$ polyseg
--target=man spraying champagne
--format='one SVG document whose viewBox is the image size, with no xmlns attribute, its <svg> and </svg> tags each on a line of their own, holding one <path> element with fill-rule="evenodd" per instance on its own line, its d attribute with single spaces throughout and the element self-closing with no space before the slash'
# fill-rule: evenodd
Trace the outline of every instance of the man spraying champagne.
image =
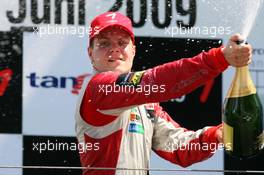
<svg viewBox="0 0 264 175">
<path fill-rule="evenodd" d="M 79 143 L 98 143 L 99 150 L 83 151 L 80 155 L 82 166 L 87 167 L 104 167 L 104 170 L 86 169 L 83 172 L 84 175 L 146 175 L 150 172 L 148 172 L 151 150 L 155 152 L 161 157 L 171 162 L 185 167 L 197 162 L 202 161 L 212 156 L 215 151 L 215 147 L 206 150 L 200 149 L 180 149 L 188 145 L 196 144 L 200 147 L 204 145 L 216 145 L 222 142 L 222 125 L 217 126 L 205 127 L 196 131 L 192 131 L 184 128 L 174 121 L 162 108 L 158 103 L 176 98 L 188 93 L 212 79 L 228 68 L 229 65 L 239 67 L 244 66 L 250 63 L 252 50 L 250 45 L 243 46 L 239 46 L 234 43 L 242 38 L 238 35 L 232 36 L 226 47 L 214 48 L 207 52 L 203 52 L 196 56 L 171 62 L 143 71 L 135 72 L 131 72 L 132 66 L 136 51 L 135 40 L 131 22 L 129 18 L 117 12 L 107 12 L 95 17 L 91 24 L 91 28 L 96 30 L 92 31 L 90 35 L 88 53 L 94 69 L 94 75 L 84 83 L 82 92 L 79 99 L 75 116 L 76 120 L 76 130 Z M 135 89 L 146 86 L 155 86 L 165 88 L 161 91 L 152 90 L 148 93 L 136 90 L 129 92 L 109 92 L 105 95 L 105 91 L 101 90 L 102 86 L 106 87 L 113 86 L 131 86 Z M 115 169 L 116 168 L 127 168 L 138 169 L 134 171 Z"/>
</svg>

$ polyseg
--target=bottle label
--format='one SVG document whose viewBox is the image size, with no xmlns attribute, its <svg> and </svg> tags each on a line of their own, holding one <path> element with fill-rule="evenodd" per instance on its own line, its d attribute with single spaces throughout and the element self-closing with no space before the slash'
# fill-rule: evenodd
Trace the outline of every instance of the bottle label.
<svg viewBox="0 0 264 175">
<path fill-rule="evenodd" d="M 258 142 L 257 140 L 258 149 L 260 150 L 264 148 L 264 132 L 258 136 Z"/>
<path fill-rule="evenodd" d="M 233 135 L 234 131 L 232 130 L 234 130 L 232 126 L 229 125 L 224 122 L 223 123 L 223 138 L 225 149 L 228 151 L 233 151 Z"/>
</svg>

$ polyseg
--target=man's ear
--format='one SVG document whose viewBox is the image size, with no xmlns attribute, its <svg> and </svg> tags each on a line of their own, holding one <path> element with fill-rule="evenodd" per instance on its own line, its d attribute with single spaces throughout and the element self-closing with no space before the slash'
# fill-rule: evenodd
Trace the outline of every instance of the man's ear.
<svg viewBox="0 0 264 175">
<path fill-rule="evenodd" d="M 135 45 L 131 46 L 133 47 L 133 56 L 135 56 L 136 52 L 136 46 Z"/>
<path fill-rule="evenodd" d="M 91 59 L 92 56 L 92 52 L 94 50 L 90 47 L 88 47 L 88 55 Z"/>
<path fill-rule="evenodd" d="M 94 66 L 94 61 L 92 56 L 93 48 L 92 47 L 88 47 L 88 54 L 92 65 Z"/>
</svg>

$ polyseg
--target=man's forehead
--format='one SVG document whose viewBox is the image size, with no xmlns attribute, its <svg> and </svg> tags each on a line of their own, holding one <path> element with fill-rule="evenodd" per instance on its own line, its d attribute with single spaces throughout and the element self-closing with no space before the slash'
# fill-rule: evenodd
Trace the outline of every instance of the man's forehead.
<svg viewBox="0 0 264 175">
<path fill-rule="evenodd" d="M 117 35 L 121 37 L 130 37 L 130 35 L 123 29 L 121 27 L 113 26 L 114 27 L 110 27 L 100 32 L 96 37 L 97 38 L 108 38 L 110 36 Z"/>
</svg>

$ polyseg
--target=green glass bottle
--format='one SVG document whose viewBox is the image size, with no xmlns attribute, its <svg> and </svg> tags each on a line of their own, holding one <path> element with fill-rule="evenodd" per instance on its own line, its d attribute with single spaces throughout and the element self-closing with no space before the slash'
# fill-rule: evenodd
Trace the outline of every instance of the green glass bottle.
<svg viewBox="0 0 264 175">
<path fill-rule="evenodd" d="M 263 147 L 264 138 L 263 131 L 263 117 L 262 106 L 257 93 L 253 82 L 251 78 L 248 66 L 244 66 L 246 67 L 236 68 L 236 72 L 230 88 L 224 103 L 223 116 L 223 137 L 225 148 L 226 153 L 232 156 L 242 158 L 247 158 L 255 155 L 261 151 Z"/>
</svg>

